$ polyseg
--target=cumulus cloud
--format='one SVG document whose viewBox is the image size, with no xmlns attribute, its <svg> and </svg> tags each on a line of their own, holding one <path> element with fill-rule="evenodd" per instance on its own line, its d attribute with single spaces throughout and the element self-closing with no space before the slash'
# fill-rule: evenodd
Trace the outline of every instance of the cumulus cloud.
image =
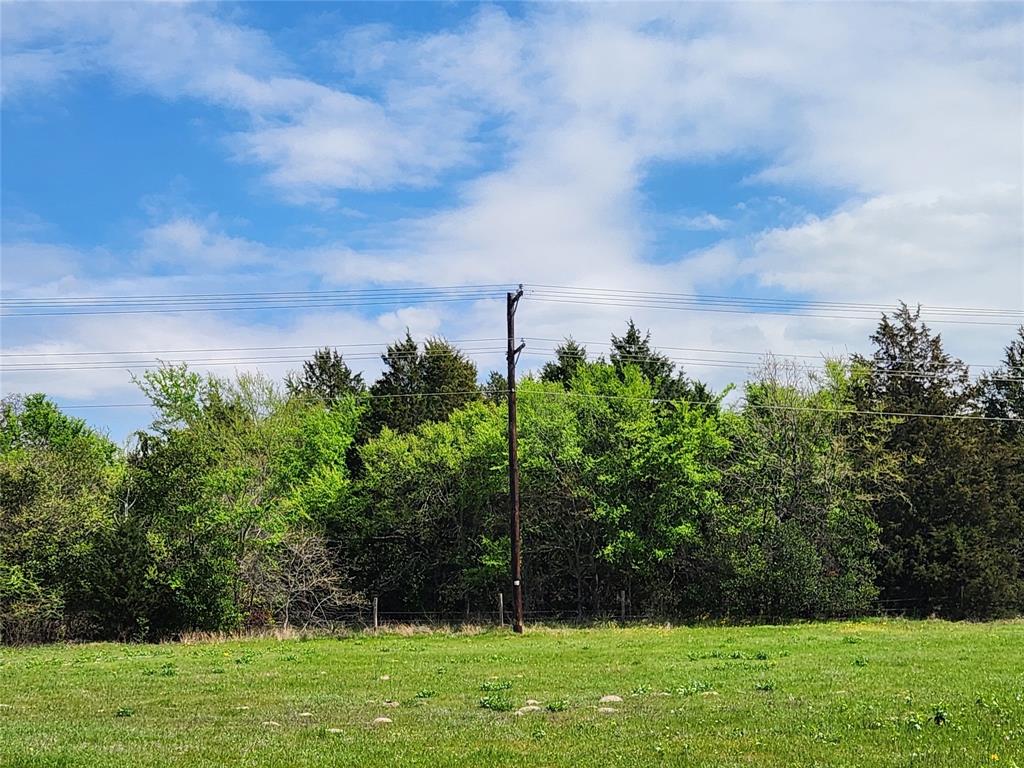
<svg viewBox="0 0 1024 768">
<path fill-rule="evenodd" d="M 386 27 L 364 27 L 317 45 L 337 65 L 337 80 L 306 78 L 276 50 L 268 35 L 202 6 L 46 6 L 38 13 L 4 5 L 5 99 L 46 83 L 60 87 L 81 71 L 104 71 L 129 88 L 147 89 L 167 98 L 196 98 L 243 115 L 243 127 L 224 138 L 231 157 L 267 169 L 266 181 L 293 202 L 322 202 L 343 190 L 440 183 L 453 167 L 476 171 L 453 186 L 456 203 L 392 223 L 372 249 L 335 241 L 286 258 L 329 284 L 550 283 L 641 290 L 738 292 L 745 288 L 826 299 L 1024 307 L 1022 220 L 1022 14 L 1017 6 L 800 4 L 528 6 L 518 19 L 494 7 L 483 9 L 460 27 L 410 36 Z M 631 313 L 666 346 L 815 353 L 863 347 L 872 321 L 670 312 L 641 308 L 536 303 L 522 308 L 532 336 L 603 339 Z M 722 235 L 720 242 L 694 253 L 657 251 L 644 182 L 658 164 L 717 163 L 740 158 L 755 169 L 749 183 L 843 200 L 834 210 L 811 216 L 789 212 L 763 231 L 738 236 L 727 229 L 726 213 L 706 211 L 679 219 L 675 225 Z M 136 257 L 163 263 L 272 267 L 280 251 L 224 232 L 215 222 L 183 217 L 150 228 Z M 464 338 L 502 334 L 501 301 L 459 309 L 405 310 L 367 321 L 392 334 L 407 324 Z M 1009 329 L 958 329 L 952 349 L 980 361 L 995 361 Z M 694 362 L 720 384 L 736 372 Z M 473 167 L 486 154 L 486 171 Z"/>
<path fill-rule="evenodd" d="M 981 6 L 719 6 L 713 9 L 606 6 L 545 10 L 516 23 L 492 14 L 453 40 L 451 32 L 426 40 L 374 39 L 374 68 L 390 72 L 393 91 L 430 77 L 462 86 L 484 47 L 482 28 L 499 28 L 515 69 L 477 67 L 473 88 L 491 94 L 485 103 L 504 112 L 503 128 L 510 142 L 504 167 L 465 183 L 458 206 L 403 224 L 399 244 L 375 252 L 341 255 L 334 273 L 345 279 L 479 281 L 487 278 L 656 290 L 729 289 L 740 281 L 803 296 L 867 301 L 1022 307 L 1022 205 L 1021 15 Z M 660 162 L 712 162 L 737 156 L 756 158 L 762 169 L 752 178 L 848 198 L 829 215 L 810 216 L 696 253 L 652 254 L 643 214 L 645 169 Z M 765 318 L 764 325 L 784 327 L 765 336 L 805 348 L 862 345 L 871 322 Z M 703 326 L 736 326 L 729 318 L 671 320 L 642 309 L 668 344 Z M 608 310 L 542 309 L 561 328 L 607 328 Z M 986 358 L 994 359 L 1003 340 L 998 328 L 980 340 L 976 331 L 966 334 Z M 683 225 L 717 229 L 721 219 L 693 217 Z M 444 57 L 417 56 L 437 43 L 450 52 Z"/>
<path fill-rule="evenodd" d="M 6 100 L 32 95 L 84 73 L 106 73 L 127 89 L 150 91 L 169 99 L 190 98 L 239 112 L 249 118 L 246 129 L 225 138 L 232 156 L 266 167 L 268 181 L 296 203 L 320 199 L 323 193 L 345 188 L 379 188 L 430 183 L 439 171 L 469 159 L 469 133 L 476 125 L 467 113 L 452 109 L 444 122 L 437 121 L 438 111 L 410 98 L 376 101 L 296 75 L 288 62 L 278 53 L 265 33 L 221 16 L 215 8 L 172 4 L 52 4 L 5 4 L 3 8 L 3 93 Z"/>
<path fill-rule="evenodd" d="M 890 302 L 907 297 L 901 293 L 913 287 L 913 300 L 927 304 L 960 305 L 968 295 L 979 305 L 1001 308 L 1020 307 L 1024 296 L 1024 231 L 1021 226 L 1022 200 L 1020 187 L 1001 185 L 967 191 L 953 190 L 910 192 L 881 195 L 844 207 L 824 218 L 812 217 L 798 226 L 767 231 L 756 238 L 752 255 L 742 266 L 763 283 L 825 298 Z"/>
<path fill-rule="evenodd" d="M 142 262 L 151 265 L 170 265 L 181 268 L 186 267 L 192 270 L 219 270 L 271 264 L 273 251 L 263 244 L 225 234 L 194 218 L 180 217 L 150 227 L 142 233 L 142 246 L 139 257 Z"/>
</svg>

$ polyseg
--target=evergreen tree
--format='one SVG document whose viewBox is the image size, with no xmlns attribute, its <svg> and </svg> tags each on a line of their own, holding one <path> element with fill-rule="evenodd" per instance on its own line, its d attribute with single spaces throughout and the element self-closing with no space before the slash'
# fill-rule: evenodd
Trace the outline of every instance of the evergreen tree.
<svg viewBox="0 0 1024 768">
<path fill-rule="evenodd" d="M 1024 325 L 1018 329 L 1017 336 L 1006 348 L 1002 366 L 982 378 L 983 401 L 986 415 L 997 418 L 1024 419 Z M 1010 437 L 1024 436 L 1024 421 L 1019 422 L 1003 422 L 1000 426 L 1000 430 Z"/>
<path fill-rule="evenodd" d="M 698 381 L 690 381 L 681 367 L 678 371 L 670 359 L 652 347 L 650 330 L 642 335 L 634 321 L 629 319 L 625 335 L 620 337 L 613 334 L 611 338 L 611 363 L 622 378 L 625 367 L 632 365 L 638 368 L 643 377 L 650 383 L 656 398 L 666 401 L 687 401 L 691 404 L 699 404 L 710 410 L 717 410 L 718 400 L 705 383 Z"/>
<path fill-rule="evenodd" d="M 508 382 L 506 377 L 497 371 L 491 371 L 487 380 L 483 388 L 484 399 L 493 403 L 502 403 L 506 401 L 508 396 Z"/>
<path fill-rule="evenodd" d="M 561 384 L 564 388 L 569 389 L 572 380 L 577 370 L 587 363 L 587 351 L 585 347 L 569 337 L 564 342 L 555 348 L 556 361 L 546 362 L 542 368 L 540 377 L 542 381 Z"/>
<path fill-rule="evenodd" d="M 625 366 L 634 365 L 660 396 L 660 392 L 675 378 L 674 373 L 675 366 L 669 359 L 652 348 L 650 330 L 642 335 L 634 321 L 629 319 L 626 332 L 622 337 L 612 334 L 611 341 L 612 350 L 610 356 L 612 364 L 621 377 Z"/>
<path fill-rule="evenodd" d="M 921 614 L 978 615 L 1008 609 L 1020 600 L 1020 528 L 1013 534 L 1016 517 L 1004 496 L 1007 490 L 991 452 L 991 431 L 986 423 L 954 417 L 978 415 L 976 392 L 965 365 L 944 352 L 941 338 L 920 321 L 920 312 L 903 305 L 891 318 L 884 315 L 872 339 L 876 348 L 872 359 L 855 358 L 855 363 L 871 369 L 858 407 L 896 414 L 923 414 L 919 416 L 897 416 L 884 446 L 898 466 L 901 480 L 875 504 L 875 515 L 882 532 L 879 563 L 881 595 L 903 609 Z"/>
<path fill-rule="evenodd" d="M 289 374 L 286 379 L 286 387 L 290 395 L 306 396 L 327 404 L 336 402 L 346 395 L 362 393 L 366 388 L 361 374 L 353 372 L 336 349 L 325 347 L 315 351 L 313 357 L 304 363 L 301 375 Z"/>
<path fill-rule="evenodd" d="M 376 434 L 385 426 L 400 432 L 407 432 L 424 422 L 446 420 L 451 413 L 467 403 L 481 399 L 482 395 L 478 386 L 476 366 L 457 349 L 442 339 L 432 338 L 427 340 L 421 353 L 417 343 L 407 331 L 405 338 L 393 343 L 381 357 L 387 368 L 370 389 L 372 399 L 367 420 L 371 434 Z"/>
</svg>

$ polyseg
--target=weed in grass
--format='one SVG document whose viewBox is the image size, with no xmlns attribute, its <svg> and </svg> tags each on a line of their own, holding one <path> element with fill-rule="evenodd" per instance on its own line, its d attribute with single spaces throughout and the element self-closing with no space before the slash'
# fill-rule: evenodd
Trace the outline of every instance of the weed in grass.
<svg viewBox="0 0 1024 768">
<path fill-rule="evenodd" d="M 676 689 L 676 693 L 681 696 L 692 696 L 701 693 L 709 692 L 714 690 L 712 683 L 704 680 L 691 681 L 688 685 Z"/>
<path fill-rule="evenodd" d="M 415 699 L 427 699 L 432 698 L 436 695 L 435 691 L 427 689 L 419 690 L 415 695 Z"/>
<path fill-rule="evenodd" d="M 865 658 L 861 657 L 857 657 L 853 662 L 854 666 L 861 667 L 867 666 L 868 662 Z"/>
<path fill-rule="evenodd" d="M 554 700 L 549 702 L 545 705 L 545 709 L 550 712 L 562 712 L 568 710 L 568 703 L 563 700 Z"/>
<path fill-rule="evenodd" d="M 482 697 L 479 701 L 479 707 L 493 711 L 502 712 L 512 711 L 515 707 L 510 696 L 501 694 Z"/>
<path fill-rule="evenodd" d="M 115 712 L 115 717 L 120 718 L 128 718 L 134 716 L 134 709 L 127 707 L 121 707 Z"/>
<path fill-rule="evenodd" d="M 769 679 L 765 679 L 757 682 L 754 687 L 755 690 L 763 692 L 772 692 L 776 690 L 776 685 L 774 681 Z"/>
<path fill-rule="evenodd" d="M 918 732 L 923 731 L 923 724 L 920 718 L 915 714 L 904 718 L 903 723 L 904 727 L 911 731 Z"/>
</svg>

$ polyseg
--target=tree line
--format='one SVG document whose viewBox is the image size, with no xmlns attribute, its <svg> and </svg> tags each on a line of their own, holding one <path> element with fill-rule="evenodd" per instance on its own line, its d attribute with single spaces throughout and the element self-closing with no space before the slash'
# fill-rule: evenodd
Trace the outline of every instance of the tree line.
<svg viewBox="0 0 1024 768">
<path fill-rule="evenodd" d="M 608 358 L 591 359 L 582 345 L 568 338 L 550 362 L 518 384 L 525 592 L 528 612 L 592 618 L 612 611 L 624 590 L 634 613 L 673 618 L 783 619 L 861 615 L 889 606 L 911 615 L 981 618 L 1020 613 L 1024 602 L 1024 327 L 1011 339 L 1000 367 L 974 380 L 914 310 L 904 306 L 883 318 L 871 338 L 873 353 L 811 368 L 767 355 L 735 399 L 687 376 L 630 321 L 622 336 L 612 335 Z M 280 385 L 260 375 L 202 376 L 181 363 L 148 371 L 136 380 L 157 416 L 122 449 L 41 394 L 5 398 L 0 418 L 0 641 L 104 638 L 155 639 L 191 630 L 229 630 L 247 626 L 320 624 L 345 619 L 372 594 L 385 612 L 432 612 L 451 616 L 489 609 L 509 578 L 505 379 L 494 372 L 481 387 L 475 363 L 442 338 L 419 344 L 408 333 L 383 354 L 384 372 L 369 386 L 334 349 L 322 349 Z"/>
</svg>

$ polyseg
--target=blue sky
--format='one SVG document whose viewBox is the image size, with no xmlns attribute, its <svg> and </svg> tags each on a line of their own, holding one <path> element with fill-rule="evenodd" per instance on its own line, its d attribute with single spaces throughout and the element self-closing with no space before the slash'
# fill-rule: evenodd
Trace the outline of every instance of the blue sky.
<svg viewBox="0 0 1024 768">
<path fill-rule="evenodd" d="M 1022 308 L 1024 301 L 1022 163 L 1022 9 L 1014 4 L 475 5 L 466 3 L 44 4 L 2 4 L 2 285 L 4 298 L 314 289 L 516 282 L 856 302 Z M 467 305 L 178 315 L 5 318 L 2 329 L 4 354 L 46 353 L 43 364 L 58 365 L 79 352 L 385 342 L 404 331 L 478 339 L 502 334 L 502 301 Z M 536 336 L 603 340 L 631 314 L 663 345 L 813 355 L 865 349 L 872 321 L 540 304 L 527 297 L 519 324 Z M 46 390 L 67 406 L 138 401 L 127 371 L 15 371 L 3 370 L 3 392 Z M 1013 328 L 949 324 L 941 327 L 951 349 L 977 365 L 995 363 Z M 118 437 L 146 423 L 146 412 L 98 408 L 81 413 Z M 720 386 L 739 377 L 736 369 L 694 363 L 691 372 Z M 280 363 L 260 367 L 277 378 L 296 364 Z M 478 359 L 484 373 L 501 358 Z"/>
</svg>

